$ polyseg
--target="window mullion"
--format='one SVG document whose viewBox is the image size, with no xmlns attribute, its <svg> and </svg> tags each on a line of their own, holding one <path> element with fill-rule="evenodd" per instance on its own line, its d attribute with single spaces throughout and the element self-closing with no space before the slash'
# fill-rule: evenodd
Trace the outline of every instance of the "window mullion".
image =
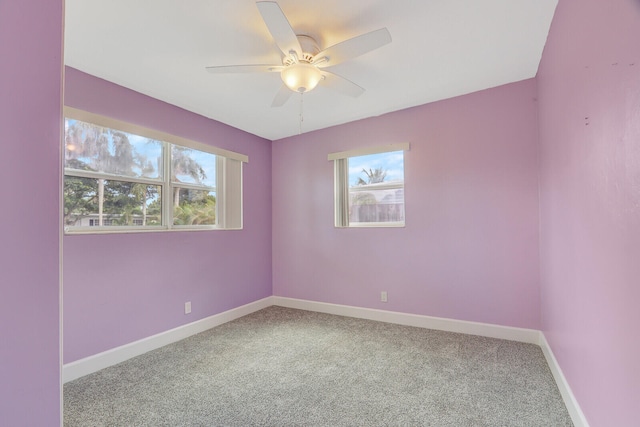
<svg viewBox="0 0 640 427">
<path fill-rule="evenodd" d="M 175 188 L 180 188 L 193 190 L 197 190 L 210 191 L 217 192 L 215 187 L 205 186 L 196 184 L 186 183 L 176 182 L 172 182 L 171 185 Z"/>
<path fill-rule="evenodd" d="M 171 178 L 173 173 L 172 169 L 171 152 L 172 144 L 163 141 L 163 154 L 164 152 L 163 161 L 164 170 L 163 199 L 162 208 L 164 221 L 166 221 L 163 225 L 169 229 L 172 228 L 173 220 L 173 211 L 172 207 L 173 199 L 173 188 L 171 184 Z"/>
<path fill-rule="evenodd" d="M 404 182 L 399 182 L 397 183 L 392 183 L 385 185 L 373 184 L 358 185 L 349 187 L 349 192 L 366 192 L 374 190 L 385 190 L 404 189 Z"/>
<path fill-rule="evenodd" d="M 151 185 L 162 185 L 162 181 L 155 179 L 135 177 L 98 172 L 90 171 L 84 171 L 73 169 L 65 168 L 65 175 L 77 177 L 81 178 L 98 179 L 102 179 L 114 181 L 129 182 Z"/>
<path fill-rule="evenodd" d="M 220 191 L 216 191 L 216 226 L 223 228 L 226 228 L 227 218 L 225 210 L 226 201 L 225 170 L 225 160 L 222 156 L 217 156 L 216 161 L 216 187 L 221 189 Z"/>
</svg>

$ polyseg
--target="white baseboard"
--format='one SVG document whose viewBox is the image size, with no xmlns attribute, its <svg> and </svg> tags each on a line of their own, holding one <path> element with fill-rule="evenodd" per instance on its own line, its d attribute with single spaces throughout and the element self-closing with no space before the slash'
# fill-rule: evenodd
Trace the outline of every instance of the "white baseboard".
<svg viewBox="0 0 640 427">
<path fill-rule="evenodd" d="M 537 330 L 458 320 L 397 312 L 312 301 L 274 296 L 273 301 L 274 305 L 324 313 L 371 320 L 410 326 L 460 333 L 503 339 L 534 344 L 539 344 L 539 331 Z"/>
<path fill-rule="evenodd" d="M 273 297 L 268 297 L 185 325 L 146 338 L 81 359 L 64 365 L 62 375 L 65 383 L 116 364 L 145 353 L 220 325 L 273 305 Z"/>
<path fill-rule="evenodd" d="M 570 387 L 543 333 L 540 331 L 540 337 L 539 344 L 546 359 L 564 402 L 570 415 L 575 427 L 589 427 L 587 420 L 572 392 Z"/>
</svg>

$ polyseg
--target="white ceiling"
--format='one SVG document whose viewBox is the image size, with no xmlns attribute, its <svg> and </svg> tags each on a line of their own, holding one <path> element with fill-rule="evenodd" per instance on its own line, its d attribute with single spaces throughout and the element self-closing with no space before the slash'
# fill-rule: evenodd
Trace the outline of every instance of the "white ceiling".
<svg viewBox="0 0 640 427">
<path fill-rule="evenodd" d="M 537 71 L 557 0 L 277 0 L 296 33 L 314 36 L 322 48 L 379 28 L 387 27 L 393 39 L 392 43 L 330 69 L 365 88 L 366 92 L 358 98 L 350 98 L 321 86 L 304 95 L 302 133 L 534 77 Z M 65 63 L 69 66 L 273 141 L 299 133 L 300 95 L 294 95 L 283 107 L 271 108 L 271 103 L 281 84 L 279 73 L 214 75 L 205 71 L 205 66 L 222 65 L 280 63 L 281 54 L 268 31 L 253 0 L 66 0 L 65 45 Z"/>
</svg>

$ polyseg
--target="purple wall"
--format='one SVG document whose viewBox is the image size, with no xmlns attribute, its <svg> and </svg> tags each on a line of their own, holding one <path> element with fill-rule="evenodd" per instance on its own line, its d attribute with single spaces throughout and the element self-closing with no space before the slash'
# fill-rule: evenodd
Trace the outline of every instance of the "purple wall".
<svg viewBox="0 0 640 427">
<path fill-rule="evenodd" d="M 244 166 L 244 230 L 237 231 L 183 232 L 94 235 L 73 235 L 64 237 L 64 359 L 66 363 L 162 332 L 271 295 L 271 142 L 75 70 L 66 68 L 65 105 L 163 131 L 248 155 L 249 163 Z M 192 301 L 192 314 L 184 315 L 185 301 Z"/>
<path fill-rule="evenodd" d="M 65 362 L 70 362 L 273 294 L 283 296 L 531 328 L 542 328 L 591 426 L 634 425 L 640 395 L 640 341 L 638 337 L 640 289 L 640 81 L 640 1 L 560 0 L 537 80 L 530 80 L 272 143 L 68 68 L 65 102 L 73 106 L 248 154 L 251 160 L 245 169 L 245 230 L 233 231 L 70 236 L 64 237 Z M 0 324 L 0 425 L 58 425 L 60 417 L 59 297 L 59 229 L 62 1 L 35 0 L 0 4 L 0 123 L 5 161 L 0 178 L 6 184 L 3 210 L 7 224 L 0 247 Z M 413 145 L 406 159 L 407 227 L 402 229 L 335 229 L 332 224 L 332 164 L 325 159 L 328 152 L 406 141 Z M 193 302 L 193 314 L 183 315 L 183 302 Z M 389 292 L 388 304 L 378 302 L 381 289 Z M 538 245 L 538 207 L 540 211 L 540 241 Z M 538 171 L 540 175 L 540 205 L 538 201 Z"/>
<path fill-rule="evenodd" d="M 591 426 L 638 426 L 638 405 L 640 401 L 640 285 L 640 2 L 633 0 L 560 0 L 538 74 L 540 104 L 541 180 L 541 285 L 543 330 Z"/>
<path fill-rule="evenodd" d="M 533 79 L 274 142 L 272 153 L 273 189 L 273 295 L 529 328 L 539 328 L 537 126 L 536 84 Z M 333 225 L 333 164 L 326 159 L 329 152 L 408 141 L 412 146 L 405 159 L 406 228 L 335 229 Z M 388 291 L 389 303 L 379 303 L 381 290 Z"/>
<path fill-rule="evenodd" d="M 0 173 L 3 194 L 1 207 L 4 226 L 0 249 L 0 426 L 57 426 L 60 421 L 59 239 L 59 197 L 61 124 L 62 40 L 62 1 L 32 0 L 27 2 L 9 1 L 0 3 L 0 141 L 3 163 Z"/>
</svg>

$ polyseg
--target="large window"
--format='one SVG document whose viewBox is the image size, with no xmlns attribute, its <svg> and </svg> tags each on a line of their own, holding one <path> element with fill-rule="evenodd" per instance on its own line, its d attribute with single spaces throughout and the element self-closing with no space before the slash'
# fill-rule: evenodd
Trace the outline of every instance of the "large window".
<svg viewBox="0 0 640 427">
<path fill-rule="evenodd" d="M 242 162 L 249 161 L 246 156 L 170 135 L 74 109 L 65 108 L 65 143 L 64 220 L 65 232 L 110 232 L 181 229 L 242 229 Z"/>
<path fill-rule="evenodd" d="M 409 144 L 394 144 L 388 146 L 367 148 L 330 154 L 328 159 L 334 161 L 335 181 L 335 227 L 388 226 L 386 227 L 405 226 L 404 181 L 404 152 L 409 149 Z"/>
</svg>

